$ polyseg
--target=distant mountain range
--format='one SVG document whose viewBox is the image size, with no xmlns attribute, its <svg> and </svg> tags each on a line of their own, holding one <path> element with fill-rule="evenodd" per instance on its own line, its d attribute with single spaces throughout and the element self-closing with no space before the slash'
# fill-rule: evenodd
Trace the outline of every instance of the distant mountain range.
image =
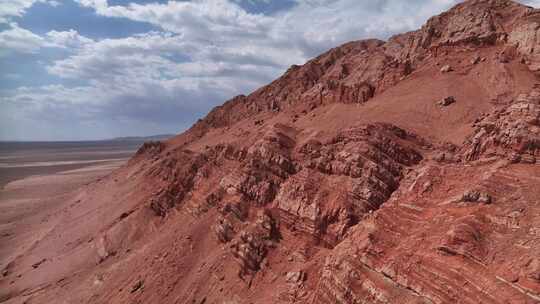
<svg viewBox="0 0 540 304">
<path fill-rule="evenodd" d="M 166 140 L 176 135 L 174 134 L 158 134 L 160 135 L 144 136 L 139 136 L 119 137 L 118 137 L 106 140 L 108 141 L 155 141 Z"/>
<path fill-rule="evenodd" d="M 174 134 L 158 134 L 160 135 L 144 136 L 138 136 L 118 137 L 99 140 L 72 140 L 50 141 L 44 141 L 12 140 L 6 140 L 4 141 L 0 140 L 0 143 L 4 144 L 37 143 L 67 143 L 90 142 L 138 142 L 155 141 L 159 141 L 166 140 L 175 136 Z"/>
</svg>

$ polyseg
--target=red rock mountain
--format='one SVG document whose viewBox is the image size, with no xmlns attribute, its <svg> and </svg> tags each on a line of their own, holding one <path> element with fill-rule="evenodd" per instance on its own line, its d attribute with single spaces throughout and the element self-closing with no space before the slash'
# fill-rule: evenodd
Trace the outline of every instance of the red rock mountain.
<svg viewBox="0 0 540 304">
<path fill-rule="evenodd" d="M 105 178 L 83 188 L 65 206 L 58 222 L 22 255 L 12 258 L 0 282 L 0 301 L 12 303 L 386 303 L 540 303 L 540 11 L 508 0 L 476 0 L 465 2 L 428 21 L 421 29 L 392 37 L 388 41 L 370 40 L 350 42 L 329 51 L 301 66 L 292 66 L 283 76 L 247 96 L 238 96 L 216 108 L 184 133 L 167 142 L 146 143 L 126 165 Z"/>
</svg>

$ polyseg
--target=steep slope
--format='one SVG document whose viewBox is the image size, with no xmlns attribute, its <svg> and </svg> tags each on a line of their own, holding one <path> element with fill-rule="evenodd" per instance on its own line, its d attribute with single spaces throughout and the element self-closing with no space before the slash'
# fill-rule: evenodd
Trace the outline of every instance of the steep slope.
<svg viewBox="0 0 540 304">
<path fill-rule="evenodd" d="M 390 41 L 368 40 L 346 43 L 300 66 L 292 66 L 281 78 L 247 96 L 237 96 L 211 112 L 186 132 L 166 142 L 146 143 L 125 167 L 77 192 L 58 213 L 46 216 L 56 224 L 39 241 L 3 263 L 0 300 L 9 303 L 487 303 L 540 303 L 540 122 L 540 11 L 506 0 L 469 0 L 428 21 L 420 30 L 391 37 Z"/>
</svg>

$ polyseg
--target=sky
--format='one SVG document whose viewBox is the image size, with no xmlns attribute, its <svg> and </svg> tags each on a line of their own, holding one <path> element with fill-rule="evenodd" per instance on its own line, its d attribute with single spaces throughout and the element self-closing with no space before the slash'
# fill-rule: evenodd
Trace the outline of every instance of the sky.
<svg viewBox="0 0 540 304">
<path fill-rule="evenodd" d="M 324 51 L 348 41 L 369 38 L 386 39 L 394 34 L 419 28 L 429 17 L 448 9 L 460 1 L 454 0 L 199 0 L 184 1 L 131 0 L 0 0 L 0 140 L 86 140 L 128 136 L 141 136 L 180 132 L 188 128 L 211 109 L 238 94 L 247 94 L 278 77 L 292 64 L 301 64 Z M 522 0 L 526 4 L 540 8 L 540 0 Z"/>
</svg>

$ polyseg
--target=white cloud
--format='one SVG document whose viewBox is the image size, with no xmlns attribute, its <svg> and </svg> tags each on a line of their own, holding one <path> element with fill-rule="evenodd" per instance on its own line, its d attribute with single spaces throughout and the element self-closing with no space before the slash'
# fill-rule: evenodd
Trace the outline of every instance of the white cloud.
<svg viewBox="0 0 540 304">
<path fill-rule="evenodd" d="M 274 57 L 279 52 L 279 57 L 290 59 L 281 64 L 299 63 L 326 49 L 347 41 L 374 37 L 385 38 L 394 33 L 411 30 L 421 25 L 428 17 L 445 9 L 458 2 L 457 0 L 417 1 L 399 1 L 379 0 L 369 1 L 347 0 L 297 0 L 297 5 L 286 11 L 271 15 L 253 14 L 245 11 L 235 2 L 224 0 L 195 0 L 190 2 L 170 1 L 166 3 L 138 4 L 132 3 L 126 6 L 110 6 L 106 0 L 78 0 L 81 5 L 95 9 L 96 13 L 102 16 L 124 18 L 136 21 L 149 23 L 159 27 L 166 31 L 181 34 L 185 40 L 197 45 L 205 52 L 208 48 L 234 50 L 234 54 L 241 54 L 245 49 L 259 57 Z"/>
<path fill-rule="evenodd" d="M 97 14 L 109 17 L 122 17 L 137 21 L 148 22 L 159 26 L 168 31 L 197 36 L 208 31 L 222 31 L 231 34 L 260 34 L 266 31 L 274 19 L 266 16 L 248 13 L 235 3 L 225 0 L 194 0 L 189 2 L 183 1 L 170 1 L 165 4 L 154 3 L 141 5 L 136 3 L 131 3 L 127 6 L 109 6 L 106 0 L 76 0 L 83 6 L 94 8 Z"/>
<path fill-rule="evenodd" d="M 22 28 L 16 23 L 10 23 L 8 29 L 0 32 L 0 58 L 15 53 L 37 53 L 42 48 L 62 48 L 75 50 L 95 41 L 80 35 L 78 32 L 72 29 L 68 31 L 50 31 L 44 36 L 40 36 L 26 29 Z"/>
<path fill-rule="evenodd" d="M 522 1 L 518 1 L 524 4 L 538 8 L 540 8 L 540 0 L 526 0 Z"/>
<path fill-rule="evenodd" d="M 0 32 L 0 56 L 9 54 L 9 52 L 34 53 L 38 51 L 45 41 L 43 38 L 25 29 L 21 28 L 15 23 L 11 23 L 10 28 L 4 31 Z"/>
<path fill-rule="evenodd" d="M 228 62 L 207 58 L 215 53 L 211 51 L 201 55 L 208 60 L 195 60 L 185 57 L 177 58 L 181 55 L 190 54 L 193 46 L 182 41 L 182 36 L 168 33 L 151 32 L 146 34 L 120 39 L 108 39 L 84 44 L 75 54 L 65 59 L 57 61 L 47 67 L 49 73 L 63 78 L 74 79 L 84 79 L 90 83 L 83 89 L 102 94 L 106 91 L 106 96 L 93 97 L 94 94 L 85 94 L 103 103 L 112 103 L 127 96 L 133 96 L 138 100 L 151 100 L 161 96 L 168 100 L 176 100 L 179 106 L 187 108 L 206 108 L 210 105 L 221 101 L 235 94 L 249 90 L 270 79 L 269 75 L 277 74 L 281 68 L 269 65 L 265 66 L 248 62 Z M 36 101 L 52 92 L 46 90 L 31 98 Z M 54 100 L 61 102 L 63 96 L 55 94 Z M 197 96 L 197 98 L 181 98 L 186 96 Z M 129 107 L 130 101 L 126 100 L 126 106 Z"/>
<path fill-rule="evenodd" d="M 48 4 L 53 7 L 56 7 L 61 5 L 62 3 L 58 1 L 53 0 L 49 0 L 48 2 L 47 0 L 47 4 Z"/>
<path fill-rule="evenodd" d="M 8 18 L 14 16 L 21 16 L 24 14 L 25 10 L 32 6 L 36 0 L 2 0 L 0 3 L 0 23 L 4 23 L 8 22 Z"/>
<path fill-rule="evenodd" d="M 69 48 L 79 48 L 85 45 L 93 42 L 93 40 L 86 37 L 80 35 L 77 31 L 71 29 L 68 31 L 54 31 L 56 30 L 51 31 L 46 34 L 48 43 L 48 46 L 52 47 Z"/>
</svg>

